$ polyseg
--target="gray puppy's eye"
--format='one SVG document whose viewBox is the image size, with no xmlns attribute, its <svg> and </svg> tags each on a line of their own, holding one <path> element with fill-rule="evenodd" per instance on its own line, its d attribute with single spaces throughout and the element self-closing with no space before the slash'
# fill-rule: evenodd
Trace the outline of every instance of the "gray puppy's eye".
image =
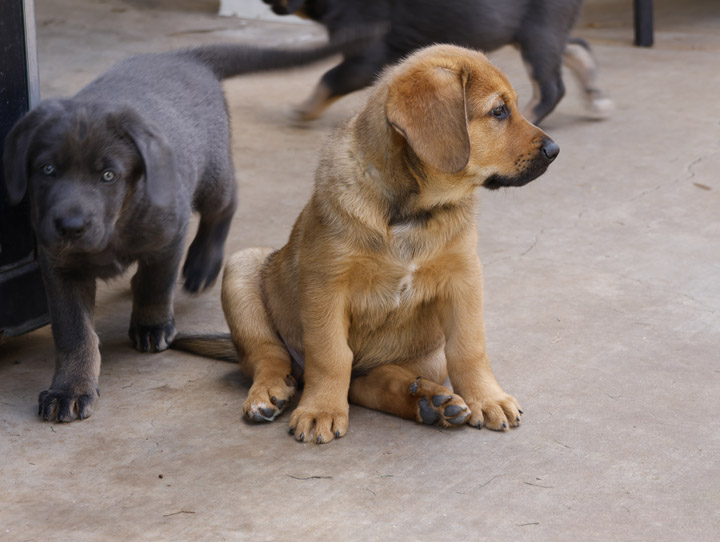
<svg viewBox="0 0 720 542">
<path fill-rule="evenodd" d="M 55 166 L 51 164 L 46 164 L 42 166 L 41 170 L 44 175 L 51 176 L 55 174 L 56 170 Z"/>
<path fill-rule="evenodd" d="M 104 182 L 109 183 L 113 182 L 116 178 L 116 173 L 110 169 L 103 171 L 102 176 L 103 183 Z"/>
</svg>

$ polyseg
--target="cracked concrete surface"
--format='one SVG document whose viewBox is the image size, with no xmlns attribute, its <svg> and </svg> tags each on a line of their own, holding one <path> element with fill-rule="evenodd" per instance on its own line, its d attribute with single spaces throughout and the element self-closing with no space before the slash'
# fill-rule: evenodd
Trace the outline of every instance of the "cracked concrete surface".
<svg viewBox="0 0 720 542">
<path fill-rule="evenodd" d="M 287 434 L 287 413 L 271 424 L 255 426 L 242 422 L 240 407 L 249 387 L 234 365 L 173 351 L 145 356 L 131 350 L 126 335 L 130 312 L 129 276 L 100 286 L 96 326 L 102 342 L 101 398 L 92 418 L 80 423 L 53 426 L 36 418 L 37 394 L 50 383 L 53 365 L 51 335 L 47 328 L 0 345 L 0 540 L 259 540 L 331 538 L 337 540 L 712 540 L 720 530 L 720 245 L 720 70 L 720 7 L 711 0 L 656 0 L 656 47 L 633 48 L 631 3 L 624 0 L 589 0 L 575 34 L 591 41 L 600 63 L 602 81 L 616 101 L 616 113 L 603 123 L 584 120 L 580 92 L 569 79 L 567 96 L 543 126 L 560 145 L 561 155 L 545 176 L 523 188 L 483 193 L 478 210 L 480 252 L 485 265 L 488 350 L 501 386 L 518 398 L 525 412 L 522 427 L 504 434 L 462 428 L 455 430 L 428 427 L 351 406 L 349 435 L 328 445 L 299 444 Z M 133 53 L 225 40 L 291 44 L 323 36 L 312 26 L 218 18 L 213 2 L 201 0 L 36 0 L 42 96 L 70 95 L 116 60 Z M 231 252 L 247 246 L 281 246 L 310 191 L 317 153 L 330 129 L 362 103 L 362 91 L 338 102 L 318 122 L 301 128 L 287 123 L 282 109 L 304 97 L 331 61 L 308 69 L 234 79 L 225 85 L 234 126 L 233 148 L 241 201 L 228 244 Z M 217 285 L 203 296 L 176 295 L 179 330 L 225 330 Z M 527 100 L 532 89 L 516 52 L 509 47 L 491 55 Z"/>
</svg>

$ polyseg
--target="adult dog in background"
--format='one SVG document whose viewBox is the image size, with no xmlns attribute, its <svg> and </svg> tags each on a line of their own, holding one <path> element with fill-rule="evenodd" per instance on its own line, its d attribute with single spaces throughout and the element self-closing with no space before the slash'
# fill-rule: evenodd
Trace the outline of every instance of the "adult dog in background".
<svg viewBox="0 0 720 542">
<path fill-rule="evenodd" d="M 236 204 L 236 190 L 231 156 L 229 119 L 221 84 L 223 78 L 249 72 L 288 67 L 321 59 L 354 44 L 351 37 L 340 43 L 307 50 L 260 49 L 239 45 L 218 45 L 168 53 L 141 55 L 122 61 L 71 98 L 44 100 L 17 123 L 5 140 L 4 158 L 6 187 L 11 205 L 18 202 L 29 192 L 33 224 L 39 244 L 39 256 L 48 297 L 56 355 L 56 369 L 50 388 L 39 395 L 39 414 L 46 420 L 68 422 L 89 417 L 97 400 L 100 365 L 99 341 L 93 327 L 96 279 L 109 279 L 120 274 L 134 261 L 139 265 L 132 280 L 133 304 L 129 333 L 134 347 L 143 352 L 164 351 L 174 338 L 173 292 L 183 251 L 188 220 L 193 210 L 200 213 L 199 227 L 183 265 L 184 289 L 194 293 L 212 284 L 222 266 L 224 245 Z"/>
<path fill-rule="evenodd" d="M 381 22 L 390 23 L 390 31 L 358 53 L 347 55 L 341 63 L 324 74 L 311 96 L 293 111 L 293 116 L 300 120 L 311 120 L 317 117 L 337 98 L 372 84 L 382 68 L 399 60 L 418 48 L 438 43 L 450 43 L 484 51 L 491 51 L 512 43 L 519 48 L 533 84 L 533 97 L 523 112 L 530 121 L 537 124 L 551 112 L 563 97 L 565 89 L 561 73 L 562 63 L 570 68 L 580 81 L 590 113 L 595 117 L 607 117 L 614 105 L 597 83 L 597 66 L 589 45 L 584 40 L 570 38 L 570 32 L 580 12 L 582 0 L 330 0 L 262 0 L 278 15 L 293 14 L 316 21 L 326 27 L 331 37 L 338 32 L 355 25 Z"/>
<path fill-rule="evenodd" d="M 521 412 L 515 398 L 504 392 L 493 376 L 486 351 L 482 306 L 482 269 L 477 253 L 477 228 L 474 217 L 476 189 L 524 185 L 541 175 L 560 152 L 558 146 L 517 111 L 517 96 L 504 75 L 481 53 L 446 44 L 420 50 L 382 76 L 363 109 L 336 130 L 321 153 L 313 194 L 297 220 L 288 242 L 281 250 L 247 249 L 232 256 L 224 268 L 222 295 L 223 308 L 242 367 L 254 380 L 242 409 L 249 420 L 268 421 L 276 417 L 294 393 L 291 358 L 304 372 L 305 389 L 288 423 L 297 440 L 323 443 L 345 434 L 348 426 L 348 401 L 428 424 L 475 426 L 503 430 L 519 425 Z M 172 347 L 218 357 L 232 357 L 227 338 L 197 336 L 177 339 Z M 448 375 L 454 391 L 441 385 Z"/>
</svg>

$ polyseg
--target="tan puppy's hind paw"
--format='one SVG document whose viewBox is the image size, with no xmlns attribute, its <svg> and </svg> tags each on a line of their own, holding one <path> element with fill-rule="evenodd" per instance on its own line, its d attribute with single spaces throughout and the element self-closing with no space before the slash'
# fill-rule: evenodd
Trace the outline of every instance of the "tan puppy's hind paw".
<svg viewBox="0 0 720 542">
<path fill-rule="evenodd" d="M 416 420 L 420 423 L 432 425 L 436 424 L 442 427 L 458 426 L 464 424 L 471 413 L 468 407 L 460 396 L 452 393 L 449 389 L 424 378 L 418 377 L 410 386 L 410 394 L 414 397 L 418 397 Z"/>
<path fill-rule="evenodd" d="M 273 421 L 283 411 L 294 394 L 296 390 L 296 385 L 295 380 L 291 375 L 287 375 L 284 380 L 279 380 L 275 379 L 271 382 L 267 382 L 259 380 L 254 382 L 242 407 L 244 416 L 248 421 L 260 423 Z"/>
</svg>

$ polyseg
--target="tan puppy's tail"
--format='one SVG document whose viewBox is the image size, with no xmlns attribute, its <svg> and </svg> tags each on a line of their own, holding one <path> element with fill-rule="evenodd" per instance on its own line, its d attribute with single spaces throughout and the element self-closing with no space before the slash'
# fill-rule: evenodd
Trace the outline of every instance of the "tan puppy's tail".
<svg viewBox="0 0 720 542">
<path fill-rule="evenodd" d="M 173 341 L 170 348 L 183 351 L 202 356 L 235 363 L 239 363 L 239 356 L 233 344 L 229 333 L 218 333 L 214 334 L 194 335 L 179 334 Z"/>
</svg>

